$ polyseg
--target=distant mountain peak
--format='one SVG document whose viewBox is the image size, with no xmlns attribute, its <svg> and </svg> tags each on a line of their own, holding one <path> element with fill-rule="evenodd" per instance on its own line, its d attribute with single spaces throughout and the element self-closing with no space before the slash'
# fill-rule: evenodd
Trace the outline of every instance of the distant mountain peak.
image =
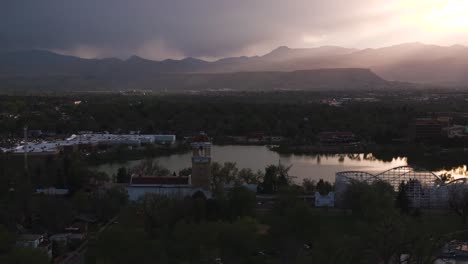
<svg viewBox="0 0 468 264">
<path fill-rule="evenodd" d="M 135 62 L 142 61 L 146 61 L 148 60 L 136 55 L 133 55 L 126 60 L 128 62 Z"/>
<path fill-rule="evenodd" d="M 203 60 L 191 57 L 187 57 L 183 59 L 180 61 L 189 62 L 206 62 L 204 61 Z"/>
<path fill-rule="evenodd" d="M 8 52 L 2 52 L 3 54 L 7 54 L 25 56 L 50 56 L 61 57 L 76 58 L 76 57 L 68 55 L 61 54 L 53 51 L 41 49 L 30 49 L 28 50 L 19 50 Z"/>
<path fill-rule="evenodd" d="M 280 46 L 274 50 L 279 51 L 289 50 L 292 49 L 287 46 L 283 45 L 284 46 Z"/>
<path fill-rule="evenodd" d="M 291 50 L 292 49 L 287 46 L 279 46 L 279 47 L 271 51 L 271 52 L 265 55 L 272 54 L 283 53 L 291 51 Z"/>
<path fill-rule="evenodd" d="M 403 43 L 396 45 L 394 45 L 387 48 L 399 48 L 416 49 L 430 47 L 443 47 L 441 46 L 431 44 L 427 44 L 420 42 L 406 42 L 408 43 Z"/>
<path fill-rule="evenodd" d="M 468 47 L 460 44 L 455 44 L 451 46 L 450 47 L 450 48 L 465 49 Z"/>
<path fill-rule="evenodd" d="M 283 60 L 301 59 L 310 58 L 316 58 L 328 56 L 332 56 L 348 54 L 358 51 L 357 49 L 353 49 L 345 48 L 338 46 L 327 45 L 329 46 L 323 46 L 311 48 L 290 48 L 286 46 L 281 46 L 272 51 L 265 55 L 261 57 L 268 60 L 276 60 L 274 61 Z"/>
</svg>

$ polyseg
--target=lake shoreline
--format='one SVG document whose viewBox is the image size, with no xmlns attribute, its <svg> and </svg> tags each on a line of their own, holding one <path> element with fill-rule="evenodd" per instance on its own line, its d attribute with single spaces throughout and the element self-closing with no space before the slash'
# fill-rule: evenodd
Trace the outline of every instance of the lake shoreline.
<svg viewBox="0 0 468 264">
<path fill-rule="evenodd" d="M 236 163 L 239 169 L 245 168 L 249 168 L 254 171 L 263 170 L 269 165 L 280 163 L 286 165 L 292 165 L 291 171 L 291 175 L 296 177 L 299 182 L 306 178 L 318 180 L 322 178 L 333 183 L 336 172 L 350 170 L 358 170 L 369 171 L 376 173 L 398 166 L 403 166 L 408 165 L 404 157 L 387 160 L 389 161 L 380 160 L 370 153 L 310 154 L 281 154 L 272 150 L 266 146 L 240 145 L 212 145 L 212 156 L 213 162 L 232 162 Z M 153 157 L 154 160 L 171 171 L 177 174 L 180 170 L 191 167 L 191 152 L 186 152 L 188 151 L 164 156 Z M 110 175 L 115 174 L 119 167 L 123 167 L 130 168 L 137 165 L 144 159 L 138 160 L 129 160 L 122 162 L 116 162 L 98 165 L 93 167 Z"/>
</svg>

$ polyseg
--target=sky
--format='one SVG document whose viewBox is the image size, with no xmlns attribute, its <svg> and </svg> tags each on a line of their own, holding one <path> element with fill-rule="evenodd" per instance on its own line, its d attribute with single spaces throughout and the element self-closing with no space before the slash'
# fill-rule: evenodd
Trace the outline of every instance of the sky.
<svg viewBox="0 0 468 264">
<path fill-rule="evenodd" d="M 441 45 L 468 44 L 468 0 L 241 0 L 17 0 L 2 0 L 0 4 L 0 51 L 32 49 L 42 49 L 87 58 L 117 57 L 124 58 L 135 55 L 151 59 L 194 57 L 206 59 L 214 59 L 223 57 L 263 55 L 279 46 L 287 46 L 293 48 L 303 48 L 332 45 L 354 48 L 375 48 L 409 42 L 419 42 Z"/>
</svg>

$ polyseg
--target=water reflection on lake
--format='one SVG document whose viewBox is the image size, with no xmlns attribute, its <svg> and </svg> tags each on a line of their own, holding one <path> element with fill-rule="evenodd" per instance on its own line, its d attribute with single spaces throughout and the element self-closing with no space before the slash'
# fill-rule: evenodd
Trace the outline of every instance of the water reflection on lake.
<svg viewBox="0 0 468 264">
<path fill-rule="evenodd" d="M 213 161 L 222 163 L 227 162 L 235 162 L 238 168 L 250 168 L 254 170 L 264 170 L 265 167 L 272 164 L 293 165 L 289 174 L 296 177 L 296 182 L 302 182 L 302 179 L 308 178 L 317 180 L 321 178 L 330 181 L 334 182 L 335 173 L 339 171 L 354 170 L 361 170 L 376 173 L 398 166 L 402 166 L 407 165 L 406 158 L 394 158 L 390 163 L 375 159 L 371 154 L 349 154 L 327 155 L 280 155 L 264 146 L 215 146 L 212 147 L 212 155 Z M 191 153 L 177 154 L 164 157 L 155 158 L 161 165 L 172 171 L 178 172 L 180 170 L 191 166 Z M 105 164 L 97 167 L 98 170 L 106 172 L 110 175 L 115 174 L 120 167 L 125 167 L 129 168 L 134 166 L 141 162 L 140 160 L 121 163 Z"/>
</svg>

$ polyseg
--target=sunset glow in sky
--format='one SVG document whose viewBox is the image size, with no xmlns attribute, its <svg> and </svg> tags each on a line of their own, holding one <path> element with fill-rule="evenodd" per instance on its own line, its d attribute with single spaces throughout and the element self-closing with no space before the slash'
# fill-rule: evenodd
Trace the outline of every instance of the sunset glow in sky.
<svg viewBox="0 0 468 264">
<path fill-rule="evenodd" d="M 262 55 L 279 46 L 300 47 L 313 47 L 325 45 L 336 45 L 354 48 L 375 48 L 409 42 L 419 42 L 441 45 L 468 44 L 468 0 L 292 0 L 288 1 L 278 0 L 134 0 L 86 0 L 74 1 L 52 0 L 7 0 L 0 9 L 0 50 L 28 49 L 39 48 L 84 57 L 127 57 L 134 54 L 152 59 L 179 58 L 188 56 L 213 59 L 228 56 L 251 55 Z"/>
<path fill-rule="evenodd" d="M 436 33 L 443 33 L 449 31 L 455 32 L 460 31 L 468 33 L 468 1 L 462 0 L 419 0 L 405 1 L 401 0 L 400 4 L 402 9 L 408 11 L 404 19 L 406 22 L 415 24 L 426 30 Z"/>
</svg>

